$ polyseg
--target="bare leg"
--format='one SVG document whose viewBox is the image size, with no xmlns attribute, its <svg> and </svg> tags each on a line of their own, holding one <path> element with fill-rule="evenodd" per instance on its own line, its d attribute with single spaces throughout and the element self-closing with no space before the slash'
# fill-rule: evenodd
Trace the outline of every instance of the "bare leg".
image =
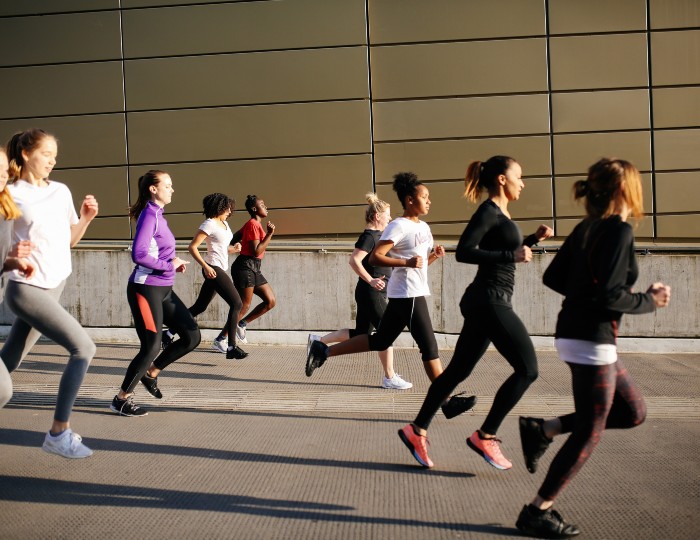
<svg viewBox="0 0 700 540">
<path fill-rule="evenodd" d="M 255 307 L 252 311 L 240 319 L 247 324 L 257 319 L 275 307 L 276 301 L 274 293 L 269 284 L 265 284 L 254 288 L 253 291 L 257 296 L 261 298 L 262 302 Z M 240 313 L 244 313 L 248 310 L 242 308 Z M 245 300 L 242 298 L 245 308 Z M 250 306 L 250 300 L 247 305 Z"/>
</svg>

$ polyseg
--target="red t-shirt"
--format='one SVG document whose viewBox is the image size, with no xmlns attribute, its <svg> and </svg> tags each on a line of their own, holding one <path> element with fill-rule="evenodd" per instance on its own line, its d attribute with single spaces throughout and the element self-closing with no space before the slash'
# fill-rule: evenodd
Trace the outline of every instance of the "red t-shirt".
<svg viewBox="0 0 700 540">
<path fill-rule="evenodd" d="M 241 255 L 252 257 L 256 257 L 260 259 L 264 257 L 264 251 L 259 255 L 256 256 L 255 251 L 251 247 L 251 241 L 258 240 L 256 241 L 261 241 L 265 238 L 266 234 L 260 222 L 253 218 L 252 218 L 241 228 L 242 236 L 241 243 L 242 247 L 241 251 Z"/>
</svg>

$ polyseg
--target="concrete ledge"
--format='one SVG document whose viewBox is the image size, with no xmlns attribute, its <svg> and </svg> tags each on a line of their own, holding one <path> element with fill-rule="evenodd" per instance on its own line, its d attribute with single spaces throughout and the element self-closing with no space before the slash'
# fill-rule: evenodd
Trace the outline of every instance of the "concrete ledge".
<svg viewBox="0 0 700 540">
<path fill-rule="evenodd" d="M 683 353 L 697 354 L 700 350 L 700 339 L 686 338 L 644 338 L 624 337 L 618 339 L 618 351 L 624 353 L 656 353 L 660 354 Z M 309 331 L 264 331 L 248 330 L 248 342 L 255 345 L 274 346 L 306 346 Z M 85 329 L 96 343 L 125 343 L 138 344 L 138 339 L 134 328 L 103 328 L 89 327 Z M 553 336 L 531 336 L 535 349 L 541 351 L 555 351 Z M 440 349 L 454 349 L 458 338 L 457 334 L 436 333 L 437 342 Z M 409 332 L 404 332 L 395 342 L 395 346 L 401 348 L 411 348 L 416 346 Z M 202 329 L 202 337 L 204 342 L 213 340 L 218 334 L 218 330 Z M 5 339 L 9 333 L 10 326 L 0 326 L 0 338 Z M 495 349 L 490 345 L 489 350 Z M 315 331 L 322 334 L 326 332 Z"/>
</svg>

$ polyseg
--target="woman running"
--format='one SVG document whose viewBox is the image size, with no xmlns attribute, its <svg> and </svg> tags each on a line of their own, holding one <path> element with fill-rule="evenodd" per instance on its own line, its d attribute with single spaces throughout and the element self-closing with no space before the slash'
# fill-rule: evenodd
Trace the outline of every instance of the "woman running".
<svg viewBox="0 0 700 540">
<path fill-rule="evenodd" d="M 262 225 L 262 219 L 268 216 L 267 208 L 263 200 L 254 195 L 248 195 L 245 204 L 246 209 L 251 217 L 241 229 L 241 250 L 231 267 L 231 272 L 234 284 L 240 295 L 242 301 L 241 316 L 236 325 L 237 338 L 242 343 L 247 343 L 246 332 L 247 324 L 257 319 L 275 307 L 276 301 L 273 290 L 261 272 L 261 263 L 275 230 L 275 225 L 268 220 L 265 231 Z M 227 338 L 232 321 L 228 320 L 225 326 L 215 340 L 221 342 Z M 263 301 L 248 313 L 254 294 Z"/>
<path fill-rule="evenodd" d="M 139 351 L 128 367 L 121 388 L 113 400 L 110 409 L 120 415 L 131 417 L 147 415 L 147 410 L 133 402 L 134 389 L 140 380 L 153 397 L 161 399 L 162 395 L 157 383 L 158 374 L 169 365 L 197 347 L 201 339 L 200 331 L 192 315 L 175 293 L 173 287 L 176 272 L 185 272 L 188 262 L 175 255 L 175 239 L 163 214 L 164 207 L 170 203 L 174 192 L 171 177 L 165 171 L 151 170 L 138 179 L 138 200 L 129 210 L 129 216 L 137 221 L 132 250 L 132 259 L 135 265 L 127 286 L 127 297 L 141 346 Z M 174 341 L 160 353 L 161 329 L 164 323 L 179 335 L 179 339 Z"/>
<path fill-rule="evenodd" d="M 222 193 L 215 193 L 205 196 L 202 202 L 204 214 L 207 218 L 200 226 L 188 248 L 191 255 L 202 268 L 202 274 L 205 279 L 197 299 L 189 309 L 192 316 L 196 317 L 205 311 L 217 292 L 229 306 L 228 347 L 215 340 L 212 347 L 225 353 L 227 359 L 242 359 L 248 356 L 236 343 L 235 323 L 238 319 L 242 304 L 240 296 L 227 273 L 229 248 L 233 235 L 227 221 L 235 206 L 235 200 Z M 162 343 L 164 348 L 172 343 L 175 334 L 168 330 L 163 333 Z M 206 241 L 207 252 L 204 258 L 199 254 L 199 246 Z M 232 252 L 240 251 L 240 244 L 234 244 Z"/>
<path fill-rule="evenodd" d="M 504 382 L 496 394 L 491 408 L 482 426 L 467 439 L 468 446 L 478 453 L 491 465 L 502 470 L 510 469 L 513 464 L 502 455 L 496 434 L 502 422 L 538 375 L 536 354 L 527 330 L 511 307 L 516 263 L 529 262 L 532 256 L 531 247 L 539 241 L 553 236 L 552 228 L 541 224 L 536 232 L 524 240 L 519 228 L 511 219 L 507 208 L 509 201 L 517 201 L 524 186 L 521 167 L 512 157 L 494 156 L 485 162 L 473 161 L 467 169 L 465 197 L 472 202 L 477 202 L 482 191 L 488 191 L 488 198 L 478 208 L 469 222 L 459 241 L 456 253 L 456 261 L 478 265 L 477 275 L 466 290 L 460 303 L 460 309 L 465 319 L 451 362 L 440 377 L 432 383 L 422 407 L 413 423 L 399 431 L 399 435 L 419 463 L 425 467 L 433 465 L 427 453 L 427 429 L 440 404 L 463 381 L 468 377 L 491 342 L 514 369 L 514 373 Z"/>
<path fill-rule="evenodd" d="M 381 234 L 391 220 L 389 203 L 379 199 L 375 193 L 368 193 L 366 197 L 368 204 L 365 215 L 366 221 L 366 228 L 357 241 L 349 260 L 349 264 L 358 277 L 355 293 L 357 312 L 355 329 L 341 329 L 321 337 L 309 334 L 309 346 L 315 339 L 327 344 L 345 341 L 357 335 L 368 334 L 379 327 L 379 323 L 387 305 L 386 283 L 391 276 L 391 268 L 372 265 L 369 261 L 370 255 L 380 240 Z M 412 388 L 412 384 L 404 380 L 394 372 L 393 361 L 393 346 L 378 353 L 384 372 L 382 388 L 400 390 Z"/>
<path fill-rule="evenodd" d="M 9 176 L 8 172 L 9 166 L 6 150 L 0 146 L 0 275 L 7 271 L 17 270 L 28 279 L 32 279 L 35 269 L 26 259 L 31 252 L 33 244 L 26 240 L 12 246 L 12 229 L 13 221 L 22 215 L 6 187 Z M 12 398 L 13 389 L 11 378 L 4 362 L 0 361 L 0 409 Z"/>
<path fill-rule="evenodd" d="M 44 131 L 39 129 L 31 129 L 12 136 L 7 148 L 11 182 L 7 187 L 21 214 L 13 221 L 13 242 L 31 241 L 33 247 L 26 260 L 35 270 L 32 274 L 19 267 L 10 272 L 5 294 L 5 302 L 17 317 L 0 354 L 10 374 L 18 367 L 41 335 L 45 336 L 65 348 L 70 355 L 59 385 L 53 423 L 43 442 L 43 450 L 69 458 L 84 458 L 92 455 L 93 451 L 83 444 L 80 436 L 71 430 L 69 420 L 76 397 L 86 372 L 96 350 L 95 345 L 81 325 L 60 305 L 59 300 L 67 278 L 71 273 L 71 247 L 77 244 L 98 212 L 98 203 L 92 195 L 86 195 L 81 203 L 80 218 L 76 213 L 70 191 L 64 184 L 48 179 L 56 163 L 58 150 L 56 138 Z"/>
<path fill-rule="evenodd" d="M 628 429 L 639 425 L 645 420 L 646 408 L 642 395 L 617 355 L 616 340 L 622 315 L 648 313 L 669 304 L 671 288 L 661 283 L 653 283 L 645 293 L 634 293 L 631 289 L 639 274 L 634 251 L 633 227 L 626 222 L 630 216 L 637 219 L 643 216 L 642 191 L 640 173 L 632 164 L 624 160 L 603 158 L 590 167 L 586 180 L 579 180 L 574 185 L 574 198 L 584 200 L 586 216 L 567 238 L 544 274 L 543 284 L 565 297 L 557 319 L 555 343 L 558 353 L 571 369 L 575 413 L 546 420 L 538 418 L 520 418 L 520 434 L 526 465 L 531 474 L 536 472 L 539 459 L 557 434 L 571 433 L 554 458 L 544 481 L 533 501 L 523 508 L 516 522 L 517 528 L 526 535 L 550 538 L 568 538 L 579 534 L 579 528 L 565 522 L 552 507 L 556 498 L 586 462 L 597 445 L 605 429 Z"/>
<path fill-rule="evenodd" d="M 424 369 L 430 380 L 435 379 L 443 372 L 437 345 L 425 297 L 430 294 L 426 268 L 446 253 L 441 245 L 433 245 L 433 238 L 429 225 L 418 218 L 428 214 L 431 205 L 428 188 L 412 173 L 398 173 L 394 178 L 393 186 L 404 209 L 403 216 L 390 222 L 382 234 L 379 242 L 370 256 L 369 263 L 378 266 L 394 268 L 387 290 L 388 302 L 376 333 L 358 335 L 346 341 L 329 347 L 320 341 L 313 341 L 307 354 L 306 375 L 310 377 L 315 370 L 322 366 L 329 357 L 369 351 L 383 351 L 390 347 L 407 325 L 420 350 Z M 443 406 L 443 412 L 449 419 L 468 410 L 475 404 L 475 397 L 452 396 Z"/>
</svg>

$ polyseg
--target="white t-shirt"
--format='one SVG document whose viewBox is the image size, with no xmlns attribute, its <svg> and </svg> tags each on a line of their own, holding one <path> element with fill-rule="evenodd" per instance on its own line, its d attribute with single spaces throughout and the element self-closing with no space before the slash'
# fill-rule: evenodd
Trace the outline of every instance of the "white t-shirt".
<svg viewBox="0 0 700 540">
<path fill-rule="evenodd" d="M 617 350 L 616 345 L 612 344 L 598 343 L 590 341 L 584 340 L 564 338 L 555 338 L 555 347 L 561 359 L 569 363 L 597 366 L 613 364 L 617 361 Z"/>
<path fill-rule="evenodd" d="M 401 217 L 390 222 L 382 234 L 380 241 L 390 241 L 395 245 L 388 251 L 388 256 L 401 259 L 408 259 L 420 255 L 423 259 L 423 268 L 399 267 L 394 267 L 387 288 L 387 297 L 392 298 L 411 298 L 430 295 L 427 273 L 428 267 L 428 258 L 433 246 L 433 237 L 429 226 L 423 221 L 415 222 L 409 219 Z"/>
<path fill-rule="evenodd" d="M 40 187 L 23 180 L 18 180 L 6 186 L 22 214 L 13 224 L 13 245 L 22 240 L 29 240 L 36 245 L 27 259 L 35 268 L 34 276 L 28 280 L 16 270 L 9 273 L 9 279 L 47 289 L 53 289 L 71 274 L 71 226 L 79 223 L 70 191 L 66 185 L 50 180 L 47 186 Z"/>
<path fill-rule="evenodd" d="M 200 230 L 207 234 L 206 240 L 207 248 L 207 252 L 203 259 L 210 265 L 219 267 L 226 270 L 228 266 L 228 247 L 233 237 L 233 233 L 230 228 L 228 223 L 224 222 L 225 228 L 221 228 L 221 221 L 212 218 L 208 218 L 199 227 Z"/>
</svg>

